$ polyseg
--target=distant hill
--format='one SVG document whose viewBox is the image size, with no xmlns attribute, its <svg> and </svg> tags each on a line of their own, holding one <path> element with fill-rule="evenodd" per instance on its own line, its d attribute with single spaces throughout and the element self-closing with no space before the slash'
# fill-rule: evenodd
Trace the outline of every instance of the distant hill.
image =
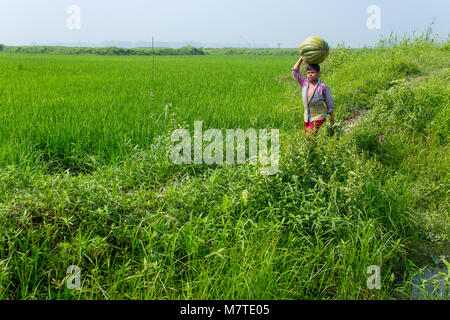
<svg viewBox="0 0 450 320">
<path fill-rule="evenodd" d="M 54 42 L 50 43 L 39 43 L 35 42 L 27 44 L 23 44 L 20 46 L 53 46 L 76 47 L 108 47 L 131 48 L 152 48 L 152 41 L 146 41 L 135 42 L 129 41 L 117 41 L 113 40 L 111 41 L 104 41 L 99 43 L 85 42 L 63 43 Z M 247 43 L 213 43 L 193 41 L 171 42 L 167 42 L 155 41 L 153 45 L 157 48 L 169 48 L 178 49 L 189 46 L 193 47 L 212 48 L 271 48 L 273 47 L 266 43 L 245 44 Z"/>
</svg>

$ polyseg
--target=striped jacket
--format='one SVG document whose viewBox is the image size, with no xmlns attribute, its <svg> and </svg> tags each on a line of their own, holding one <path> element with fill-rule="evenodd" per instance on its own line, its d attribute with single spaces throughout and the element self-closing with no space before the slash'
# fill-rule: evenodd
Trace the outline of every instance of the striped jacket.
<svg viewBox="0 0 450 320">
<path fill-rule="evenodd" d="M 298 82 L 302 88 L 302 98 L 305 109 L 304 116 L 304 120 L 306 123 L 309 122 L 322 119 L 326 119 L 327 114 L 330 114 L 334 109 L 334 104 L 330 89 L 328 85 L 327 85 L 319 79 L 310 102 L 307 101 L 309 89 L 309 81 L 300 73 L 292 68 L 293 75 Z"/>
</svg>

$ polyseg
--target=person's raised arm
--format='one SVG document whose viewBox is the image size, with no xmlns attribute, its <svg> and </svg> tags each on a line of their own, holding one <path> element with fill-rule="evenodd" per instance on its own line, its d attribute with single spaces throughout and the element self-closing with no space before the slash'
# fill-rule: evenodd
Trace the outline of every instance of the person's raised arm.
<svg viewBox="0 0 450 320">
<path fill-rule="evenodd" d="M 303 60 L 303 59 L 301 56 L 300 58 L 295 65 L 293 69 L 292 67 L 292 70 L 299 71 L 300 65 L 302 64 Z"/>
<path fill-rule="evenodd" d="M 307 80 L 299 71 L 299 70 L 301 63 L 302 65 L 303 59 L 301 56 L 300 58 L 295 65 L 291 70 L 292 70 L 293 75 L 300 85 L 302 87 L 303 87 L 307 84 Z"/>
</svg>

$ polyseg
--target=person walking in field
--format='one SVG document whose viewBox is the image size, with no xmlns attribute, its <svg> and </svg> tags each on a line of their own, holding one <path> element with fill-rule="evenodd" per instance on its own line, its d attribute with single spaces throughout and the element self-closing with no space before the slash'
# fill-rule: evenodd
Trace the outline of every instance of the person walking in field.
<svg viewBox="0 0 450 320">
<path fill-rule="evenodd" d="M 320 75 L 320 66 L 316 64 L 309 64 L 306 69 L 307 77 L 305 78 L 299 71 L 300 66 L 304 59 L 301 57 L 292 69 L 291 68 L 293 75 L 302 88 L 302 98 L 305 109 L 304 116 L 304 120 L 305 134 L 308 135 L 312 132 L 316 133 L 326 120 L 327 115 L 330 114 L 330 121 L 331 125 L 334 125 L 334 104 L 329 86 L 327 85 L 318 78 Z"/>
</svg>

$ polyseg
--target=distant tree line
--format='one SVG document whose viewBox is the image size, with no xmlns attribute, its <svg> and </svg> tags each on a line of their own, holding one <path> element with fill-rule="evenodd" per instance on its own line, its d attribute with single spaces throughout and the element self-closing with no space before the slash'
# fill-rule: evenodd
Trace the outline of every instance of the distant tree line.
<svg viewBox="0 0 450 320">
<path fill-rule="evenodd" d="M 75 47 L 53 46 L 6 46 L 3 51 L 13 53 L 22 53 L 45 54 L 62 54 L 81 55 L 85 54 L 102 55 L 118 55 L 122 56 L 137 55 L 144 55 L 148 56 L 155 55 L 204 55 L 205 51 L 201 48 L 188 46 L 177 49 L 169 48 L 134 48 L 104 47 L 100 48 L 84 47 Z"/>
<path fill-rule="evenodd" d="M 260 55 L 281 56 L 295 56 L 299 55 L 298 49 L 285 49 L 263 48 L 209 48 L 204 50 L 209 54 L 235 55 Z"/>
<path fill-rule="evenodd" d="M 83 55 L 89 54 L 96 55 L 125 56 L 137 55 L 138 56 L 150 56 L 154 54 L 159 56 L 172 55 L 204 55 L 208 54 L 213 55 L 248 55 L 295 56 L 299 54 L 298 49 L 283 49 L 261 48 L 210 48 L 206 49 L 190 46 L 186 46 L 178 49 L 168 48 L 130 48 L 108 47 L 94 48 L 96 47 L 75 47 L 53 46 L 5 46 L 0 43 L 0 51 L 12 53 L 52 54 Z"/>
</svg>

